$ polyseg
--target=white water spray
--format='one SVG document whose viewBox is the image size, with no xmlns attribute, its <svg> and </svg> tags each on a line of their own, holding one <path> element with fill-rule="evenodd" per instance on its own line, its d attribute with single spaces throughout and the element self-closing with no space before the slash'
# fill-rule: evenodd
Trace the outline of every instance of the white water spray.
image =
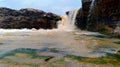
<svg viewBox="0 0 120 67">
<path fill-rule="evenodd" d="M 90 10 L 91 9 L 95 6 L 94 5 L 95 0 L 92 0 L 92 2 L 90 6 Z"/>
<path fill-rule="evenodd" d="M 74 30 L 76 28 L 75 25 L 76 19 L 79 9 L 75 9 L 77 10 L 70 11 L 69 14 L 61 17 L 62 19 L 61 24 L 59 24 L 59 29 L 68 30 Z"/>
<path fill-rule="evenodd" d="M 90 16 L 92 11 L 94 7 L 94 4 L 95 0 L 92 0 L 89 11 L 89 13 L 88 18 Z"/>
<path fill-rule="evenodd" d="M 88 23 L 90 21 L 90 17 L 93 11 L 93 9 L 95 5 L 94 4 L 95 0 L 90 0 L 92 1 L 90 6 L 87 18 L 88 18 L 87 21 Z M 88 24 L 86 29 L 90 28 L 89 27 L 89 24 Z"/>
</svg>

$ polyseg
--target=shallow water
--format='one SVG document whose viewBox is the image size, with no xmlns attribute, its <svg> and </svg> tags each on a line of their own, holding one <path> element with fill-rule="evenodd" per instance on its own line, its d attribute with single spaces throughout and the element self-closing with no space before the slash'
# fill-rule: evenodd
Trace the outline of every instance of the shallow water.
<svg viewBox="0 0 120 67">
<path fill-rule="evenodd" d="M 7 30 L 1 29 L 0 38 L 0 56 L 1 56 L 7 53 L 16 49 L 23 48 L 25 48 L 36 49 L 38 54 L 42 55 L 55 56 L 55 61 L 57 57 L 58 59 L 66 55 L 72 55 L 86 57 L 96 57 L 105 56 L 107 52 L 108 53 L 116 53 L 120 48 L 120 44 L 114 43 L 120 41 L 119 39 L 102 38 L 94 37 L 101 34 L 95 32 L 79 31 L 61 30 L 53 29 L 55 30 L 34 30 L 36 29 L 30 30 L 25 29 L 21 30 L 16 30 L 18 29 L 12 30 Z M 54 50 L 52 53 L 51 49 L 55 49 Z M 7 58 L 12 59 L 8 57 L 7 57 Z M 13 60 L 14 58 L 14 57 L 12 57 Z M 55 51 L 57 52 L 54 52 Z M 15 58 L 16 59 L 16 56 Z"/>
<path fill-rule="evenodd" d="M 98 38 L 95 38 L 94 35 L 100 35 L 101 35 L 101 34 L 94 32 L 78 31 L 65 31 L 54 29 L 56 30 L 26 30 L 28 29 L 19 30 L 15 29 L 17 30 L 7 30 L 2 31 L 1 30 L 2 34 L 0 34 L 0 43 L 3 45 L 0 45 L 0 50 L 3 51 L 7 51 L 19 48 L 31 48 L 35 49 L 48 48 L 55 48 L 67 54 L 71 54 L 81 56 L 91 57 L 95 57 L 97 55 L 90 54 L 93 50 L 96 51 L 92 48 L 96 48 L 100 46 L 108 46 L 114 49 L 114 48 L 118 49 L 120 45 L 114 43 L 114 40 L 117 41 L 119 41 L 119 39 L 114 39 L 113 42 L 109 39 L 106 38 L 106 41 L 103 37 L 103 40 Z M 106 50 L 111 48 L 103 48 L 106 49 Z M 93 35 L 94 36 L 91 36 L 89 35 Z"/>
</svg>

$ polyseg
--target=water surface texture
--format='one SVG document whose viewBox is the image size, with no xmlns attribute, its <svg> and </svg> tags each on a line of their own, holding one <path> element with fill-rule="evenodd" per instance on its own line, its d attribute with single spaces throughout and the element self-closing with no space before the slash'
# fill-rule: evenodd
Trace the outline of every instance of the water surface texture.
<svg viewBox="0 0 120 67">
<path fill-rule="evenodd" d="M 29 30 L 25 29 L 21 30 L 5 30 L 1 29 L 0 31 L 3 32 L 0 35 L 0 57 L 5 59 L 8 59 L 18 63 L 27 63 L 25 62 L 31 63 L 35 63 L 36 61 L 41 62 L 43 62 L 38 59 L 32 59 L 25 57 L 28 56 L 29 58 L 29 55 L 23 55 L 27 53 L 22 53 L 18 51 L 18 54 L 16 54 L 17 52 L 13 55 L 7 55 L 11 53 L 10 52 L 21 49 L 22 52 L 26 52 L 28 50 L 28 54 L 30 49 L 32 53 L 32 49 L 34 49 L 33 51 L 33 54 L 36 53 L 38 55 L 47 56 L 51 56 L 55 57 L 49 60 L 52 62 L 53 61 L 59 60 L 58 59 L 62 58 L 67 55 L 72 55 L 84 57 L 96 57 L 105 56 L 107 52 L 108 53 L 115 53 L 120 49 L 120 45 L 116 43 L 114 43 L 120 41 L 119 39 L 115 39 L 103 38 L 95 37 L 98 36 L 104 36 L 100 34 L 95 32 L 80 31 L 60 30 L 56 29 L 52 30 Z M 5 63 L 1 61 L 1 65 L 5 65 L 9 63 Z M 6 66 L 2 66 L 0 67 L 4 67 Z M 65 67 L 69 67 L 69 64 L 68 66 Z"/>
</svg>

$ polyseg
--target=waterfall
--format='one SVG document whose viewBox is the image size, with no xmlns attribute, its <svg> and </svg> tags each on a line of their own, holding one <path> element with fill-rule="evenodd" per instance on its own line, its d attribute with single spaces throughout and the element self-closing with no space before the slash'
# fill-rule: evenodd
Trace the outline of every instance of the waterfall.
<svg viewBox="0 0 120 67">
<path fill-rule="evenodd" d="M 68 15 L 62 16 L 61 15 L 62 20 L 60 24 L 59 25 L 59 29 L 61 29 L 74 30 L 76 28 L 75 25 L 77 14 L 79 10 L 80 9 L 75 9 L 77 10 L 69 11 Z"/>
<path fill-rule="evenodd" d="M 92 11 L 94 7 L 94 4 L 95 0 L 92 0 L 89 11 L 88 19 L 89 17 L 90 16 Z"/>
<path fill-rule="evenodd" d="M 90 0 L 92 1 L 89 9 L 87 19 L 88 17 L 87 22 L 86 30 L 87 28 L 88 30 L 90 23 L 89 24 L 90 19 L 89 19 L 92 14 L 95 4 L 95 0 Z"/>
<path fill-rule="evenodd" d="M 95 0 L 92 0 L 92 2 L 90 6 L 90 10 L 91 9 L 95 6 L 94 5 Z"/>
</svg>

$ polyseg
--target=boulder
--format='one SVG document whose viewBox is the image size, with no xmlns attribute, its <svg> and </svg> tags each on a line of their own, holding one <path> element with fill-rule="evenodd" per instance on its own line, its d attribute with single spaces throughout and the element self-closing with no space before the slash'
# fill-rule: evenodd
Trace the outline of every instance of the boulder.
<svg viewBox="0 0 120 67">
<path fill-rule="evenodd" d="M 9 29 L 16 29 L 27 28 L 31 29 L 32 28 L 41 29 L 39 28 L 48 29 L 57 28 L 57 21 L 61 19 L 58 15 L 51 13 L 47 13 L 43 11 L 35 9 L 29 8 L 17 10 L 15 10 L 7 8 L 0 8 L 0 28 Z"/>
</svg>

